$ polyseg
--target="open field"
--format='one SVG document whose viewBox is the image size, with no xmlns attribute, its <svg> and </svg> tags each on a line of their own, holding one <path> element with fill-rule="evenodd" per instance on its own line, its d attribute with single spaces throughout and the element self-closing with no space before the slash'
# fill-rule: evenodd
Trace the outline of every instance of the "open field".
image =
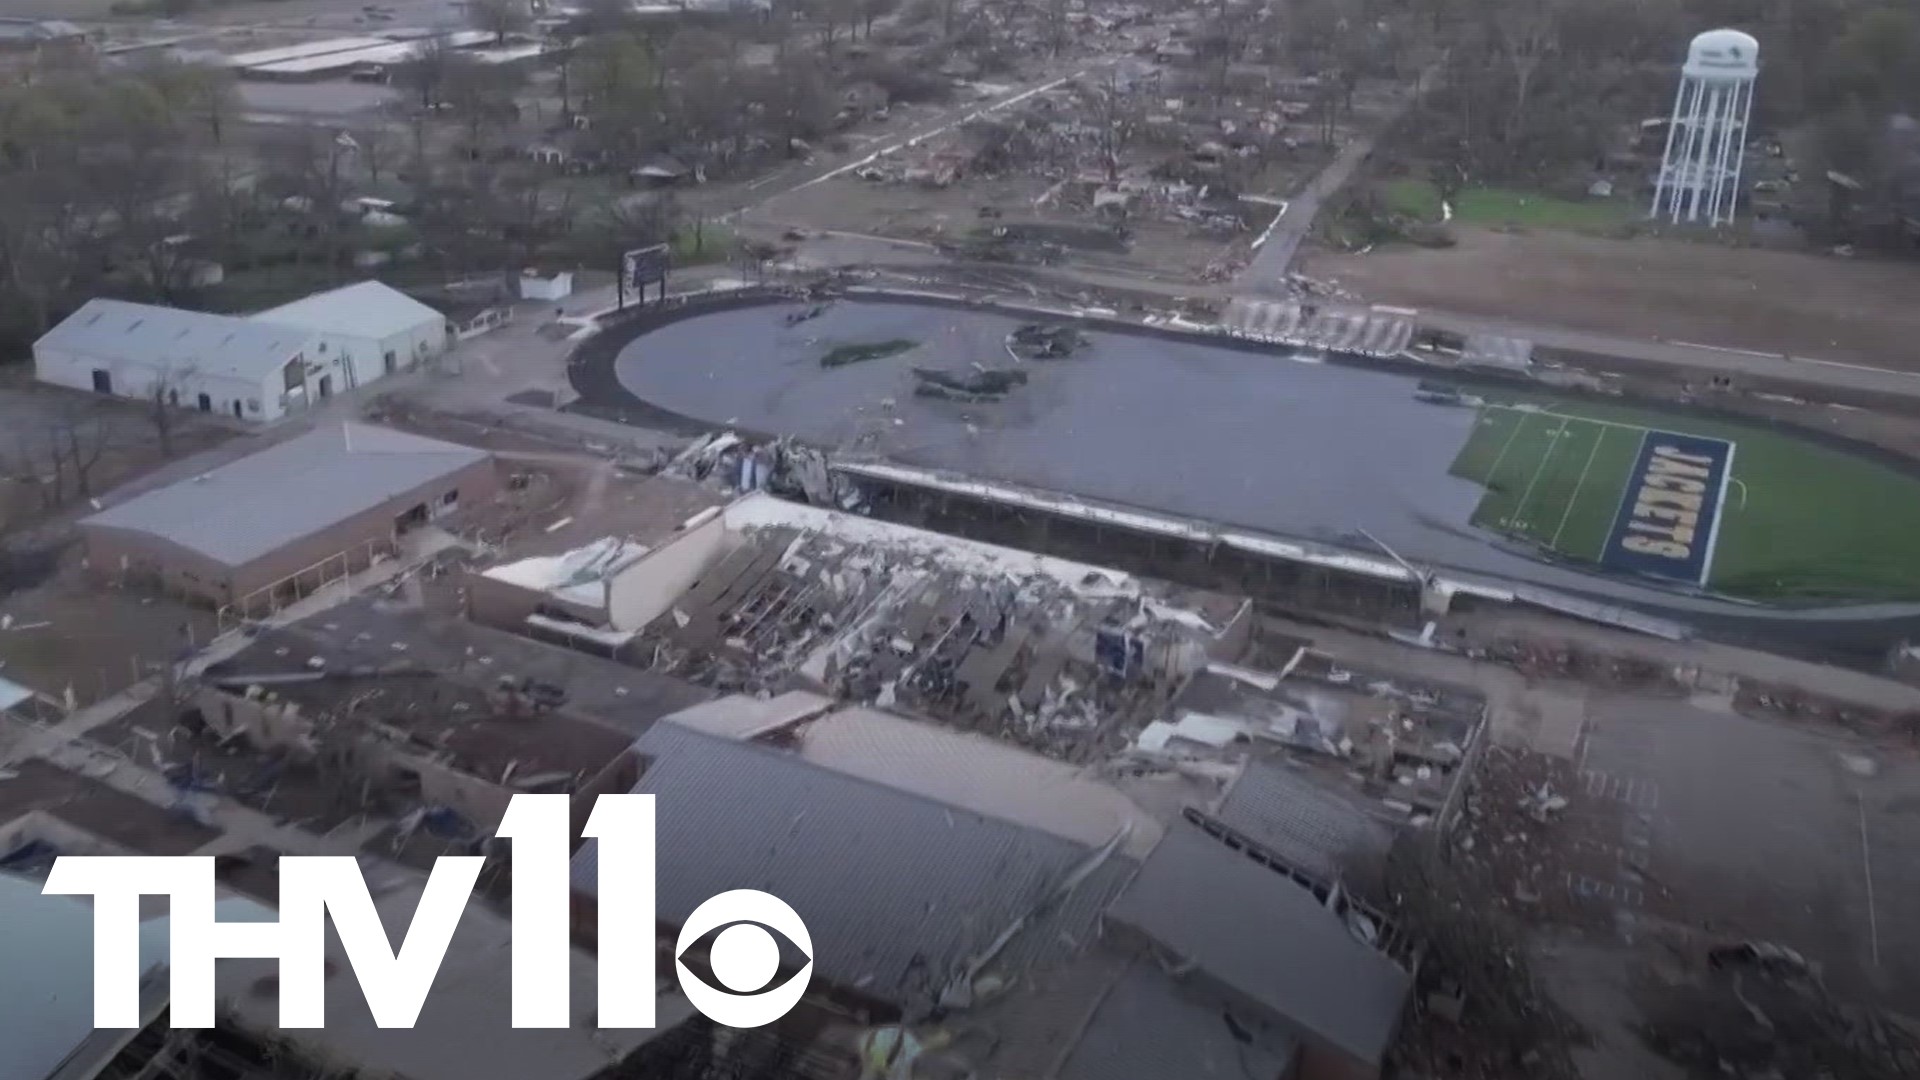
<svg viewBox="0 0 1920 1080">
<path fill-rule="evenodd" d="M 1453 203 L 1451 220 L 1461 225 L 1534 227 L 1585 230 L 1607 229 L 1638 220 L 1642 209 L 1618 198 L 1572 200 L 1520 190 L 1491 187 L 1472 187 L 1461 192 Z M 1445 216 L 1440 191 L 1430 182 L 1415 178 L 1400 178 L 1380 185 L 1381 196 L 1388 208 L 1425 222 L 1441 222 Z"/>
<path fill-rule="evenodd" d="M 1727 444 L 1724 495 L 1713 485 L 1699 543 L 1706 545 L 1696 565 L 1709 589 L 1756 599 L 1792 599 L 1803 596 L 1879 598 L 1920 596 L 1920 561 L 1908 539 L 1920 525 L 1920 482 L 1888 466 L 1760 427 L 1660 414 L 1600 403 L 1489 404 L 1453 467 L 1454 474 L 1484 484 L 1488 490 L 1474 515 L 1473 524 L 1522 538 L 1573 560 L 1618 563 L 1609 545 L 1624 526 L 1623 506 L 1636 474 L 1644 440 L 1668 431 Z"/>
<path fill-rule="evenodd" d="M 1399 248 L 1358 255 L 1314 251 L 1303 269 L 1313 277 L 1331 280 L 1369 300 L 1532 324 L 1557 325 L 1614 335 L 1721 346 L 1906 369 L 1920 369 L 1911 344 L 1920 338 L 1920 264 L 1747 249 L 1656 238 L 1617 240 L 1561 231 L 1504 232 L 1464 225 L 1455 229 L 1458 246 L 1443 250 Z"/>
</svg>

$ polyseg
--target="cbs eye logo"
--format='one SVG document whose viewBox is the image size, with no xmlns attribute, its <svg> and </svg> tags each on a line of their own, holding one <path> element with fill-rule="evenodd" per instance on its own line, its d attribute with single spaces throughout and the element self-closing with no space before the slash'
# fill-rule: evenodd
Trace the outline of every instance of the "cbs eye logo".
<svg viewBox="0 0 1920 1080">
<path fill-rule="evenodd" d="M 717 894 L 699 905 L 685 920 L 676 942 L 675 961 L 681 992 L 695 1008 L 712 1020 L 736 1028 L 754 1028 L 774 1022 L 795 1007 L 810 984 L 814 964 L 810 936 L 800 916 L 782 900 L 764 892 L 743 889 Z M 714 929 L 721 928 L 710 946 L 707 964 L 724 989 L 713 987 L 689 970 L 684 960 L 691 947 Z M 797 946 L 807 961 L 784 985 L 770 986 L 779 969 L 781 948 L 769 930 L 777 930 Z"/>
</svg>

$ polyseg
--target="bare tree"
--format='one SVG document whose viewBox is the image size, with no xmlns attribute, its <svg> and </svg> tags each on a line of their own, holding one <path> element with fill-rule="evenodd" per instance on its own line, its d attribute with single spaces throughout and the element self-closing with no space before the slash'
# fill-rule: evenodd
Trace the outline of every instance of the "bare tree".
<svg viewBox="0 0 1920 1080">
<path fill-rule="evenodd" d="M 440 35 L 434 35 L 424 39 L 415 46 L 411 58 L 402 65 L 398 72 L 400 83 L 418 92 L 420 108 L 430 110 L 438 103 L 454 54 Z"/>
<path fill-rule="evenodd" d="M 514 95 L 524 82 L 524 72 L 509 65 L 488 64 L 465 58 L 458 58 L 449 65 L 445 82 L 446 99 L 467 126 L 469 153 L 480 152 L 483 135 L 487 130 L 510 122 L 519 115 Z"/>
<path fill-rule="evenodd" d="M 1511 69 L 1513 84 L 1513 97 L 1506 127 L 1506 141 L 1512 146 L 1526 124 L 1535 89 L 1535 78 L 1542 64 L 1560 47 L 1561 13 L 1558 0 L 1524 0 L 1504 7 L 1501 17 L 1494 22 L 1502 52 Z"/>
<path fill-rule="evenodd" d="M 476 29 L 493 34 L 496 44 L 504 44 L 510 35 L 522 32 L 531 25 L 531 10 L 526 0 L 468 0 L 467 7 L 469 17 Z"/>
<path fill-rule="evenodd" d="M 235 77 L 230 69 L 208 66 L 196 66 L 193 86 L 189 100 L 191 111 L 207 125 L 212 141 L 216 146 L 223 145 L 226 129 L 240 111 Z"/>
<path fill-rule="evenodd" d="M 1133 142 L 1144 122 L 1144 113 L 1138 95 L 1130 85 L 1123 85 L 1117 72 L 1110 69 L 1102 80 L 1094 86 L 1081 86 L 1081 97 L 1087 108 L 1090 122 L 1096 129 L 1100 152 L 1108 184 L 1118 182 L 1124 153 Z"/>
<path fill-rule="evenodd" d="M 154 427 L 163 459 L 171 459 L 174 452 L 173 437 L 175 433 L 180 391 L 183 385 L 189 383 L 194 369 L 189 366 L 179 368 L 167 367 L 157 375 L 147 393 L 149 417 Z"/>
<path fill-rule="evenodd" d="M 367 172 L 370 182 L 377 184 L 380 180 L 382 173 L 391 169 L 395 141 L 388 128 L 378 125 L 371 125 L 352 132 L 351 137 L 357 145 L 357 157 Z"/>
<path fill-rule="evenodd" d="M 78 407 L 70 407 L 62 412 L 56 423 L 56 429 L 64 437 L 66 465 L 72 474 L 78 498 L 92 498 L 92 473 L 109 446 L 109 430 L 98 419 L 85 416 Z"/>
<path fill-rule="evenodd" d="M 864 24 L 865 35 L 871 39 L 874 24 L 877 19 L 893 13 L 900 7 L 900 0 L 859 0 L 859 12 Z M 1065 0 L 1048 0 L 1052 4 L 1064 6 Z"/>
</svg>

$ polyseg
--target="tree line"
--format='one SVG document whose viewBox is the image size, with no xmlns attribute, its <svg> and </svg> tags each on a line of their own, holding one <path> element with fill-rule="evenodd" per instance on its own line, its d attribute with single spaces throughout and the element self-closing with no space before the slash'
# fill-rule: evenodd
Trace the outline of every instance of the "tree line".
<svg viewBox="0 0 1920 1080">
<path fill-rule="evenodd" d="M 1913 169 L 1898 138 L 1902 118 L 1920 112 L 1920 16 L 1911 5 L 1887 0 L 1611 0 L 1589 4 L 1566 0 L 1415 0 L 1422 27 L 1443 55 L 1440 78 L 1414 125 L 1431 153 L 1479 182 L 1528 181 L 1605 158 L 1624 123 L 1668 114 L 1689 38 L 1708 29 L 1731 27 L 1751 33 L 1760 43 L 1761 73 L 1756 92 L 1752 131 L 1779 134 L 1798 152 L 1803 176 L 1831 168 L 1858 175 L 1871 186 Z"/>
</svg>

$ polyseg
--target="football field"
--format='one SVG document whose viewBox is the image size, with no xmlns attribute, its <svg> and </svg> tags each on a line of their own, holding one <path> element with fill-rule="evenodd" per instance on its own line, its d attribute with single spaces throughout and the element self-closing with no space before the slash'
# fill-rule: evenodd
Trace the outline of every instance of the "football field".
<svg viewBox="0 0 1920 1080">
<path fill-rule="evenodd" d="M 1483 409 L 1473 434 L 1454 466 L 1453 473 L 1480 483 L 1488 490 L 1474 517 L 1474 524 L 1527 539 L 1573 558 L 1599 562 L 1646 429 L 1608 421 L 1495 405 Z"/>
<path fill-rule="evenodd" d="M 1604 402 L 1542 399 L 1486 402 L 1450 471 L 1485 488 L 1471 524 L 1528 542 L 1568 559 L 1756 600 L 1920 598 L 1920 474 L 1880 459 L 1802 437 L 1795 430 Z"/>
<path fill-rule="evenodd" d="M 1475 524 L 1526 540 L 1568 557 L 1695 586 L 1708 582 L 1735 446 L 1731 441 L 1646 427 L 1618 420 L 1516 406 L 1488 405 L 1452 470 L 1488 489 L 1474 517 Z"/>
</svg>

